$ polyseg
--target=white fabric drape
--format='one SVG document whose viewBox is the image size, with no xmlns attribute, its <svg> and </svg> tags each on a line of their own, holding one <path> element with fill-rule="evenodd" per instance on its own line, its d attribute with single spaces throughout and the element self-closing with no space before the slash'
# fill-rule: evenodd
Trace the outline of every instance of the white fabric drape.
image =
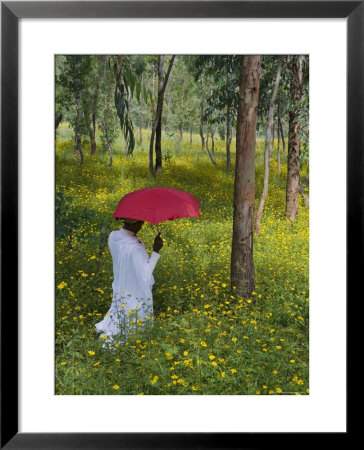
<svg viewBox="0 0 364 450">
<path fill-rule="evenodd" d="M 112 258 L 114 279 L 112 284 L 113 294 L 112 303 L 108 311 L 103 320 L 95 325 L 97 331 L 111 338 L 116 335 L 122 335 L 122 342 L 126 341 L 130 330 L 136 324 L 142 325 L 148 320 L 152 320 L 153 310 L 153 304 L 152 289 L 154 282 L 153 271 L 160 255 L 154 252 L 149 256 L 144 245 L 134 234 L 122 228 L 121 229 L 110 233 L 108 243 Z"/>
</svg>

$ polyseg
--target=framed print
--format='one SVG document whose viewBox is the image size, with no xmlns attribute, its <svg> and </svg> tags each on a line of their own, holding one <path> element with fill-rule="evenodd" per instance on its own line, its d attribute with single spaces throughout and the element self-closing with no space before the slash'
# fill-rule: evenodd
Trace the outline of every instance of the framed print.
<svg viewBox="0 0 364 450">
<path fill-rule="evenodd" d="M 1 446 L 5 448 L 105 448 L 175 448 L 237 448 L 258 445 L 276 435 L 302 433 L 303 441 L 312 433 L 346 433 L 346 303 L 357 293 L 362 265 L 355 263 L 357 250 L 362 248 L 363 159 L 363 2 L 305 1 L 274 2 L 214 1 L 10 2 L 1 3 L 1 359 Z M 238 172 L 234 158 L 227 160 L 230 113 L 233 151 L 249 135 L 256 146 L 256 193 L 263 190 L 266 132 L 274 83 L 283 122 L 279 128 L 279 112 L 272 113 L 273 124 L 271 179 L 273 193 L 284 200 L 262 219 L 262 236 L 255 238 L 257 277 L 244 292 L 230 265 L 234 207 L 232 195 Z M 120 246 L 119 235 L 139 246 L 145 238 L 153 252 L 149 262 L 156 270 L 149 273 L 142 295 L 152 302 L 159 334 L 129 336 L 128 327 L 143 326 L 150 315 L 136 302 L 143 321 L 126 321 L 114 331 L 112 306 L 129 307 L 134 294 L 114 300 L 126 287 L 115 288 L 119 281 L 111 238 Z M 287 164 L 279 145 L 294 146 L 294 122 L 302 124 L 296 147 L 302 165 L 299 207 L 302 212 L 299 223 L 280 205 L 286 199 Z M 250 132 L 238 133 L 248 104 L 240 104 L 248 62 L 259 65 L 261 102 L 251 106 L 257 117 Z M 169 207 L 168 214 L 139 215 L 141 208 L 150 209 L 158 194 Z M 158 147 L 154 140 L 164 143 L 160 161 L 163 176 L 158 178 Z M 126 208 L 125 203 L 130 192 L 139 196 Z M 179 189 L 178 198 L 170 199 L 171 187 Z M 294 101 L 301 108 L 294 119 Z M 282 239 L 278 258 L 277 238 Z"/>
</svg>

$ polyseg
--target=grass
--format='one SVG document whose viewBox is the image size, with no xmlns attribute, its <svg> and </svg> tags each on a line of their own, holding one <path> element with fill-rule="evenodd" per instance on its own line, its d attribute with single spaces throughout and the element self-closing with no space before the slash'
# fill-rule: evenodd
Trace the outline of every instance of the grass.
<svg viewBox="0 0 364 450">
<path fill-rule="evenodd" d="M 262 219 L 260 236 L 254 237 L 254 257 L 256 277 L 256 290 L 250 299 L 236 297 L 229 287 L 233 203 L 233 172 L 227 175 L 225 167 L 224 141 L 217 140 L 215 150 L 216 167 L 212 165 L 206 152 L 201 152 L 199 136 L 194 134 L 191 146 L 187 134 L 183 139 L 180 153 L 177 149 L 177 137 L 164 137 L 162 144 L 165 157 L 162 174 L 155 180 L 150 179 L 148 168 L 148 132 L 144 130 L 143 145 L 137 145 L 132 157 L 125 157 L 121 138 L 114 146 L 114 165 L 108 168 L 108 155 L 98 147 L 96 157 L 89 157 L 89 144 L 84 143 L 85 162 L 82 169 L 73 154 L 72 130 L 62 123 L 56 140 L 56 180 L 57 202 L 56 257 L 56 395 L 118 395 L 122 394 L 193 395 L 219 394 L 230 395 L 276 395 L 308 393 L 308 316 L 309 214 L 301 201 L 298 219 L 292 223 L 287 222 L 284 215 L 285 207 L 286 155 L 282 155 L 281 174 L 277 172 L 275 148 L 272 159 L 269 192 Z M 160 230 L 165 242 L 154 275 L 154 324 L 151 329 L 137 331 L 125 345 L 116 347 L 114 351 L 103 350 L 94 327 L 108 309 L 111 301 L 112 265 L 110 253 L 105 243 L 109 232 L 122 226 L 110 217 L 120 198 L 129 191 L 155 185 L 173 187 L 189 191 L 201 201 L 201 218 L 181 219 L 156 225 L 146 224 L 138 235 L 150 251 L 155 236 Z M 257 145 L 256 172 L 256 201 L 258 201 L 263 181 L 263 142 Z"/>
</svg>

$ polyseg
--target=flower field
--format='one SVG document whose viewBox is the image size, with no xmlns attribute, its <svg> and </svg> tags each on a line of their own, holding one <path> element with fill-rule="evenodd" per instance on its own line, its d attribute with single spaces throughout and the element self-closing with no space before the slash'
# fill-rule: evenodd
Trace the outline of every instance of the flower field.
<svg viewBox="0 0 364 450">
<path fill-rule="evenodd" d="M 217 139 L 215 147 L 216 167 L 210 162 L 206 151 L 202 151 L 199 136 L 195 134 L 191 145 L 186 134 L 178 150 L 175 136 L 163 136 L 163 172 L 154 181 L 149 175 L 148 162 L 149 132 L 144 132 L 142 145 L 137 144 L 133 156 L 125 157 L 121 139 L 115 143 L 113 167 L 108 167 L 108 154 L 102 150 L 100 142 L 95 157 L 89 157 L 89 144 L 84 143 L 85 162 L 82 168 L 73 153 L 72 130 L 63 122 L 56 133 L 56 251 L 55 393 L 59 395 L 215 395 L 307 395 L 309 391 L 308 367 L 309 351 L 309 212 L 301 200 L 298 219 L 290 224 L 285 218 L 286 153 L 282 155 L 281 174 L 277 170 L 275 146 L 272 156 L 269 191 L 261 223 L 261 234 L 254 239 L 254 254 L 256 289 L 252 298 L 240 298 L 230 291 L 230 256 L 231 252 L 234 173 L 227 174 L 225 167 L 225 142 Z M 138 331 L 124 345 L 116 345 L 113 350 L 103 349 L 94 326 L 105 314 L 111 304 L 113 275 L 111 257 L 107 244 L 108 233 L 121 227 L 111 216 L 120 198 L 129 191 L 158 185 L 183 189 L 195 195 L 201 202 L 201 218 L 180 219 L 155 225 L 145 224 L 138 235 L 150 252 L 155 235 L 160 231 L 164 241 L 161 257 L 154 272 L 154 321 L 152 328 Z M 256 161 L 256 206 L 262 189 L 264 171 L 263 142 L 258 142 Z"/>
</svg>

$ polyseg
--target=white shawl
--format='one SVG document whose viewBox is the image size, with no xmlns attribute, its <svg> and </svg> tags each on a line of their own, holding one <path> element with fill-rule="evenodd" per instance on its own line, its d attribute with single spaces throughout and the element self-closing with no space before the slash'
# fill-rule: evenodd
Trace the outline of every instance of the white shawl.
<svg viewBox="0 0 364 450">
<path fill-rule="evenodd" d="M 158 253 L 152 252 L 150 259 L 143 243 L 139 241 L 137 237 L 125 229 L 121 229 L 110 233 L 108 243 L 112 258 L 114 279 L 112 284 L 113 294 L 112 305 L 103 320 L 95 325 L 96 329 L 104 335 L 111 336 L 122 334 L 126 339 L 131 325 L 139 321 L 151 320 L 153 313 L 153 304 L 152 289 L 154 282 L 153 271 L 160 256 Z"/>
</svg>

